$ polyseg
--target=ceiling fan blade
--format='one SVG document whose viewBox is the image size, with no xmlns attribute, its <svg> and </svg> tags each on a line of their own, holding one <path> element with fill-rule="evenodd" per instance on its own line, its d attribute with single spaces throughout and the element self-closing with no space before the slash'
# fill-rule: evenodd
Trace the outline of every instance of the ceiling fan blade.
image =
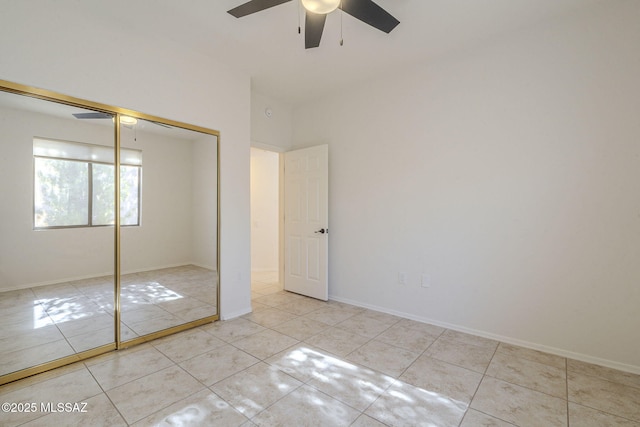
<svg viewBox="0 0 640 427">
<path fill-rule="evenodd" d="M 73 113 L 72 115 L 78 119 L 102 119 L 111 118 L 114 116 L 112 115 L 107 113 L 97 112 L 92 112 L 88 113 Z"/>
<path fill-rule="evenodd" d="M 345 12 L 362 21 L 386 33 L 390 32 L 399 24 L 398 20 L 371 0 L 342 0 L 341 9 Z"/>
<path fill-rule="evenodd" d="M 292 0 L 251 0 L 239 6 L 228 11 L 228 13 L 238 18 L 251 14 L 291 1 Z"/>
<path fill-rule="evenodd" d="M 326 19 L 327 14 L 317 14 L 307 11 L 306 10 L 305 19 L 305 49 L 314 48 L 319 46 L 321 39 Z"/>
<path fill-rule="evenodd" d="M 155 121 L 149 121 L 152 123 L 158 126 L 160 126 L 169 129 L 173 129 L 173 127 L 165 124 L 164 123 L 160 123 Z"/>
</svg>

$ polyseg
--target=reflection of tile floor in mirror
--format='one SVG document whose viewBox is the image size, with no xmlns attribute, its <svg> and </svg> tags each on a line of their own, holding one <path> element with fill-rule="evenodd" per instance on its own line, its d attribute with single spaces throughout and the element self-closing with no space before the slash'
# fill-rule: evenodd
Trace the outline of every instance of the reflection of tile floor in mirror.
<svg viewBox="0 0 640 427">
<path fill-rule="evenodd" d="M 112 277 L 101 277 L 15 291 L 0 293 L 0 352 L 0 375 L 9 373 L 113 342 L 114 338 L 114 320 L 113 316 L 114 298 Z M 216 314 L 215 272 L 191 265 L 125 275 L 121 279 L 122 295 L 121 338 L 125 340 Z"/>
<path fill-rule="evenodd" d="M 439 426 L 640 426 L 640 376 L 559 357 L 336 302 L 322 302 L 270 288 L 275 282 L 268 280 L 252 283 L 254 312 L 237 319 L 209 324 L 126 350 L 105 355 L 1 387 L 0 395 L 2 402 L 87 402 L 86 414 L 42 413 L 4 414 L 3 426 L 91 425 L 118 426 L 184 425 L 195 426 Z"/>
</svg>

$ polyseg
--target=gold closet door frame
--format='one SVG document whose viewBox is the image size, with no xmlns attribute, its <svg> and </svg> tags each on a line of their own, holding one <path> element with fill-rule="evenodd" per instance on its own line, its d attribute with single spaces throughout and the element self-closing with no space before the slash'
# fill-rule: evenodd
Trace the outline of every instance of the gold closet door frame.
<svg viewBox="0 0 640 427">
<path fill-rule="evenodd" d="M 217 138 L 216 147 L 216 201 L 217 205 L 216 232 L 216 312 L 217 314 L 125 341 L 120 341 L 121 302 L 120 298 L 121 288 L 121 259 L 120 215 L 115 215 L 114 236 L 114 291 L 115 295 L 114 308 L 115 335 L 113 343 L 101 346 L 4 375 L 0 376 L 0 386 L 27 377 L 116 350 L 126 348 L 218 320 L 220 316 L 220 221 L 220 135 L 219 131 L 147 114 L 132 110 L 82 99 L 39 88 L 20 84 L 0 79 L 0 91 L 44 100 L 115 115 L 114 132 L 115 145 L 114 170 L 120 170 L 120 150 L 121 146 L 120 117 L 127 116 L 194 131 L 213 136 Z M 120 174 L 115 172 L 115 212 L 120 212 Z"/>
</svg>

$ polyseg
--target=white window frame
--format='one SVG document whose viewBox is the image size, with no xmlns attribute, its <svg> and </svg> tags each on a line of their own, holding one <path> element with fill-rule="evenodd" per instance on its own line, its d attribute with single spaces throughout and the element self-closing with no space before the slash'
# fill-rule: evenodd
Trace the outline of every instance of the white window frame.
<svg viewBox="0 0 640 427">
<path fill-rule="evenodd" d="M 114 224 L 93 224 L 93 164 L 114 165 L 114 147 L 35 137 L 33 141 L 33 207 L 32 218 L 34 230 L 104 227 L 112 227 Z M 88 164 L 87 191 L 88 204 L 87 219 L 86 224 L 43 226 L 36 226 L 36 158 L 78 162 Z M 137 204 L 137 220 L 135 224 L 120 225 L 124 227 L 136 227 L 141 225 L 142 189 L 142 151 L 133 149 L 121 148 L 120 155 L 121 159 L 120 166 L 138 167 Z"/>
</svg>

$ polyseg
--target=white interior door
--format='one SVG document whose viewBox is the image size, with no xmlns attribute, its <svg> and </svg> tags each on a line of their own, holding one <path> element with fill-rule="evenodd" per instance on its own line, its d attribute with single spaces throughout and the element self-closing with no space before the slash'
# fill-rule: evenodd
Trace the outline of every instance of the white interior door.
<svg viewBox="0 0 640 427">
<path fill-rule="evenodd" d="M 284 198 L 285 214 L 284 221 L 285 241 L 284 286 L 285 290 L 301 294 L 326 301 L 328 297 L 328 145 L 323 145 L 284 153 Z"/>
</svg>

